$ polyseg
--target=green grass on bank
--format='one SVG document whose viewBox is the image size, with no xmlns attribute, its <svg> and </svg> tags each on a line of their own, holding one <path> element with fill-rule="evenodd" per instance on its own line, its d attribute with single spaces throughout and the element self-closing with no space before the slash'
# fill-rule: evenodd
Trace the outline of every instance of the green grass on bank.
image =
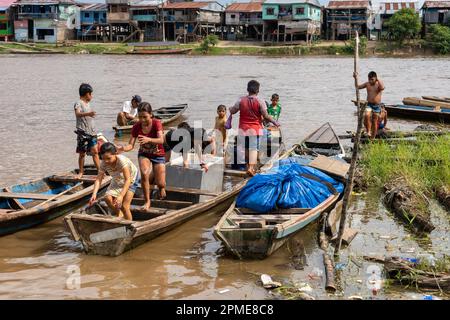
<svg viewBox="0 0 450 320">
<path fill-rule="evenodd" d="M 386 183 L 398 177 L 404 177 L 408 184 L 416 190 L 428 194 L 432 194 L 434 189 L 443 186 L 450 186 L 450 135 L 435 137 L 418 137 L 417 142 L 413 143 L 402 142 L 395 145 L 391 145 L 386 142 L 380 141 L 376 141 L 363 147 L 361 164 L 363 168 L 365 177 L 370 185 L 381 187 Z"/>
</svg>

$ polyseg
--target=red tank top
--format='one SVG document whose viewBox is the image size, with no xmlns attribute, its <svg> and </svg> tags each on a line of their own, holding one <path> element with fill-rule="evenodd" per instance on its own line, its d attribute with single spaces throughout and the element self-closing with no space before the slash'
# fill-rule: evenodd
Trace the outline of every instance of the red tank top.
<svg viewBox="0 0 450 320">
<path fill-rule="evenodd" d="M 239 127 L 243 132 L 244 135 L 263 135 L 262 116 L 260 109 L 259 101 L 256 96 L 248 96 L 242 98 L 239 105 L 240 109 Z"/>
</svg>

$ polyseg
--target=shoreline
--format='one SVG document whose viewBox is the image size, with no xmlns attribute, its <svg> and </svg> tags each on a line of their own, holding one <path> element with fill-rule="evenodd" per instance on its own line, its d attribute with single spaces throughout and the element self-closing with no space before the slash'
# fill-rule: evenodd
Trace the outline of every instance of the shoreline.
<svg viewBox="0 0 450 320">
<path fill-rule="evenodd" d="M 174 46 L 156 47 L 149 46 L 148 48 L 152 50 L 167 49 L 181 49 L 179 50 L 192 49 L 187 53 L 178 53 L 175 55 L 202 56 L 245 56 L 268 57 L 353 57 L 353 49 L 348 41 L 324 41 L 315 43 L 310 46 L 302 45 L 270 46 L 256 45 L 259 43 L 244 42 L 240 43 L 233 42 L 221 41 L 217 46 L 211 47 L 209 53 L 203 53 L 200 48 L 200 44 L 196 43 L 192 44 L 182 44 Z M 26 43 L 8 42 L 10 43 L 0 43 L 0 54 L 22 54 L 26 55 L 43 54 L 70 54 L 77 55 L 81 54 L 108 55 L 166 55 L 168 54 L 151 54 L 133 53 L 135 48 L 126 44 L 118 43 L 78 43 L 58 45 L 54 44 Z M 392 43 L 378 41 L 368 42 L 366 52 L 361 56 L 367 58 L 371 57 L 388 58 L 448 58 L 450 56 L 436 53 L 429 49 L 418 44 L 414 44 L 401 47 Z"/>
</svg>

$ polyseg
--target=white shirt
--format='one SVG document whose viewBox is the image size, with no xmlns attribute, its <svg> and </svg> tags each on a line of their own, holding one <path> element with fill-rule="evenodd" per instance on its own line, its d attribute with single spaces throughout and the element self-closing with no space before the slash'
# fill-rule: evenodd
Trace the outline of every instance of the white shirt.
<svg viewBox="0 0 450 320">
<path fill-rule="evenodd" d="M 122 108 L 122 111 L 129 114 L 130 115 L 134 117 L 136 117 L 138 112 L 137 108 L 133 108 L 132 105 L 131 101 L 125 101 Z"/>
</svg>

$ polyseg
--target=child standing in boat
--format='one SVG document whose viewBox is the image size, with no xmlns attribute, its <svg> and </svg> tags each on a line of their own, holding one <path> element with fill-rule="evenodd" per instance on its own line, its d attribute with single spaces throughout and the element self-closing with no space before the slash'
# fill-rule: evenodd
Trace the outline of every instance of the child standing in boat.
<svg viewBox="0 0 450 320">
<path fill-rule="evenodd" d="M 164 141 L 163 127 L 160 120 L 153 118 L 151 105 L 146 102 L 141 102 L 138 107 L 138 112 L 139 122 L 133 125 L 131 136 L 128 145 L 119 147 L 119 151 L 127 152 L 134 149 L 137 140 L 139 144 L 138 158 L 141 176 L 141 183 L 145 199 L 145 203 L 142 209 L 149 209 L 151 205 L 150 196 L 150 184 L 154 183 L 158 186 L 161 200 L 166 197 L 165 186 L 166 188 L 165 175 L 165 153 L 163 145 Z"/>
<path fill-rule="evenodd" d="M 270 104 L 266 102 L 267 108 L 267 112 L 274 120 L 278 121 L 280 116 L 281 110 L 281 106 L 279 102 L 279 95 L 276 93 L 274 93 L 271 97 L 271 102 Z M 266 123 L 270 125 L 271 123 L 266 121 Z"/>
<path fill-rule="evenodd" d="M 79 93 L 80 99 L 74 106 L 76 121 L 77 145 L 76 151 L 79 155 L 79 173 L 78 177 L 81 178 L 84 173 L 84 166 L 86 153 L 90 152 L 97 170 L 99 169 L 100 163 L 97 147 L 97 135 L 94 126 L 94 119 L 96 112 L 91 108 L 90 103 L 93 97 L 93 88 L 88 84 L 84 83 L 79 86 Z"/>
<path fill-rule="evenodd" d="M 103 179 L 106 173 L 112 177 L 112 180 L 106 192 L 105 200 L 109 207 L 117 216 L 122 217 L 128 220 L 132 220 L 132 217 L 130 209 L 131 202 L 139 184 L 139 174 L 137 168 L 128 158 L 123 155 L 117 155 L 117 149 L 112 143 L 108 142 L 102 145 L 100 149 L 101 162 L 100 169 L 95 182 L 93 194 L 88 204 L 91 205 L 97 200 L 97 194 Z"/>
<path fill-rule="evenodd" d="M 217 115 L 215 119 L 215 125 L 214 130 L 215 128 L 216 141 L 218 145 L 218 149 L 220 154 L 223 154 L 224 150 L 224 146 L 226 145 L 227 131 L 226 133 L 225 125 L 227 120 L 226 113 L 226 106 L 224 105 L 219 105 L 217 109 Z"/>
</svg>

